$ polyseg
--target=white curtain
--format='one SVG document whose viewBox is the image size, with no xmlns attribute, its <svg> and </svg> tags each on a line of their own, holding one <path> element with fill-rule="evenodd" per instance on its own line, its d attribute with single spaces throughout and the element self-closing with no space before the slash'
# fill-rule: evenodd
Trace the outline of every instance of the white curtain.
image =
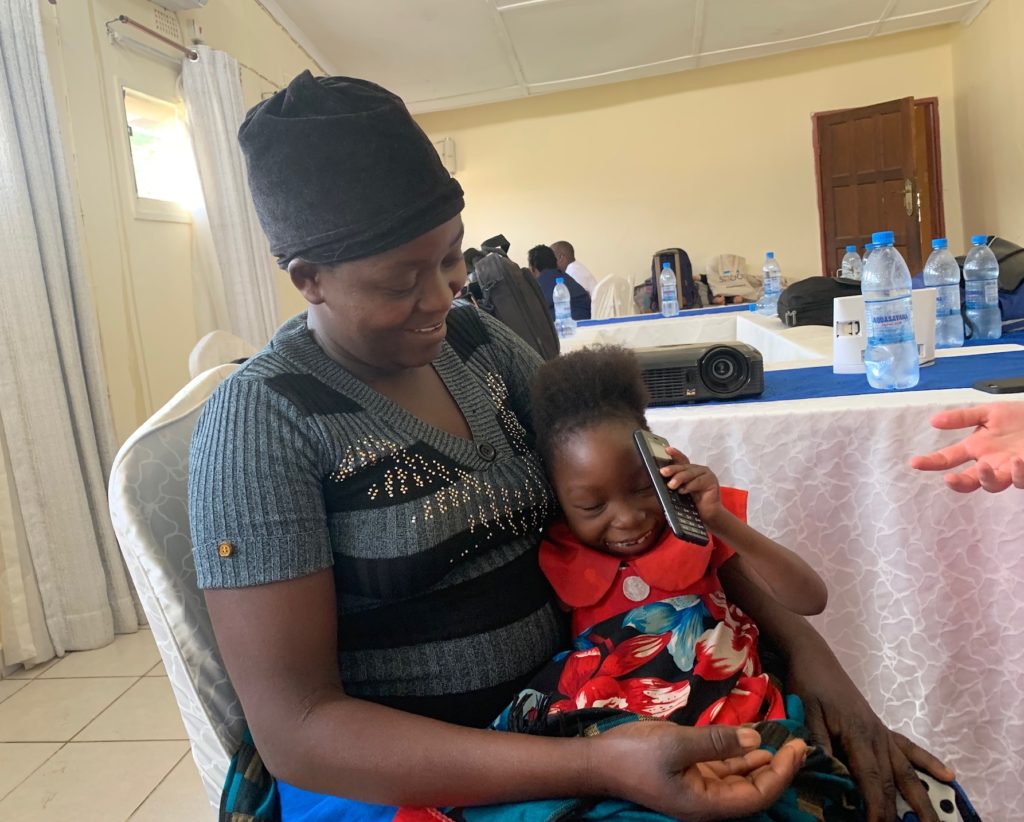
<svg viewBox="0 0 1024 822">
<path fill-rule="evenodd" d="M 0 611 L 3 643 L 0 671 L 17 664 L 31 664 L 65 651 L 95 648 L 111 642 L 115 633 L 135 631 L 139 616 L 107 512 L 105 480 L 116 449 L 95 318 L 80 249 L 75 214 L 43 44 L 37 0 L 0 0 L 0 247 L 5 251 L 0 273 Z"/>
<path fill-rule="evenodd" d="M 198 45 L 199 60 L 183 60 L 182 80 L 187 115 L 207 212 L 194 215 L 193 226 L 195 259 L 201 263 L 193 268 L 204 273 L 210 281 L 196 283 L 196 294 L 209 304 L 196 307 L 200 335 L 218 328 L 232 332 L 260 349 L 276 330 L 275 270 L 253 206 L 246 177 L 244 160 L 237 142 L 237 133 L 245 115 L 238 63 L 229 54 Z M 216 264 L 210 264 L 206 238 L 207 220 Z M 231 326 L 209 324 L 222 322 L 226 316 Z"/>
</svg>

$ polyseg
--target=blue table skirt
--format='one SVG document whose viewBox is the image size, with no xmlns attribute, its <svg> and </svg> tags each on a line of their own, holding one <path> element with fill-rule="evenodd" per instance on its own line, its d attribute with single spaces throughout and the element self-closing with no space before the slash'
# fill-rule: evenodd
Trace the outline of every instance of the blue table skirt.
<svg viewBox="0 0 1024 822">
<path fill-rule="evenodd" d="M 658 313 L 638 315 L 623 317 L 592 320 L 580 320 L 577 324 L 580 328 L 638 322 L 655 322 L 667 319 L 678 319 L 704 315 L 740 312 L 750 312 L 753 303 L 711 307 L 698 309 L 684 310 L 674 317 L 667 318 Z"/>
</svg>

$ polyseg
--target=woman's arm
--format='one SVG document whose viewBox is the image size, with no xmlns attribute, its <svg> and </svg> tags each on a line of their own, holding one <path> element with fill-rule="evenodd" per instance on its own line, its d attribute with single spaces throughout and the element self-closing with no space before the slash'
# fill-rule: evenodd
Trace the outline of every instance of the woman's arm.
<svg viewBox="0 0 1024 822">
<path fill-rule="evenodd" d="M 668 452 L 676 462 L 660 471 L 668 481 L 668 487 L 681 493 L 691 495 L 707 528 L 736 552 L 747 577 L 758 583 L 782 605 L 795 613 L 808 615 L 822 613 L 827 602 L 827 589 L 822 579 L 807 563 L 792 551 L 752 528 L 732 513 L 722 504 L 718 479 L 708 467 L 690 463 L 687 457 L 675 448 L 669 448 Z"/>
<path fill-rule="evenodd" d="M 954 773 L 935 757 L 905 737 L 886 728 L 850 679 L 820 634 L 803 618 L 781 607 L 755 583 L 744 575 L 742 566 L 729 561 L 718 572 L 728 598 L 754 619 L 762 636 L 771 640 L 785 656 L 788 664 L 787 688 L 803 699 L 807 724 L 815 741 L 831 753 L 834 741 L 844 754 L 844 758 L 866 801 L 869 822 L 889 822 L 896 818 L 895 801 L 897 792 L 901 793 L 923 822 L 939 822 L 915 771 L 917 766 L 941 781 L 954 779 Z"/>
<path fill-rule="evenodd" d="M 206 597 L 218 644 L 262 758 L 273 775 L 304 789 L 370 802 L 422 806 L 481 804 L 545 797 L 616 795 L 672 815 L 698 819 L 726 818 L 769 806 L 788 784 L 802 760 L 803 746 L 792 746 L 773 757 L 753 749 L 759 739 L 742 728 L 681 728 L 668 723 L 635 723 L 593 738 L 557 739 L 458 727 L 346 696 L 337 664 L 337 620 L 333 576 L 328 569 L 293 580 L 246 588 L 209 590 Z M 726 763 L 695 766 L 696 761 L 729 759 Z"/>
</svg>

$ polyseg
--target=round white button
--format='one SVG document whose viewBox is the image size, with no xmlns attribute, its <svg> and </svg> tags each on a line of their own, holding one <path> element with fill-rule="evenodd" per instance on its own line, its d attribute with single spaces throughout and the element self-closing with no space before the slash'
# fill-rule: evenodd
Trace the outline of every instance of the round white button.
<svg viewBox="0 0 1024 822">
<path fill-rule="evenodd" d="M 639 602 L 645 600 L 650 593 L 650 586 L 641 578 L 637 576 L 629 576 L 623 582 L 623 592 L 627 599 L 634 602 Z"/>
</svg>

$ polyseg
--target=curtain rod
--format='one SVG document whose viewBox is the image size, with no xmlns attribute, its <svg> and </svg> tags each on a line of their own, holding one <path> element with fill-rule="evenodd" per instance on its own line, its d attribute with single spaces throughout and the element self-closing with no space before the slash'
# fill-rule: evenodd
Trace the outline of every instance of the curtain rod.
<svg viewBox="0 0 1024 822">
<path fill-rule="evenodd" d="M 160 41 L 166 45 L 175 49 L 185 54 L 190 61 L 195 61 L 199 59 L 199 55 L 197 51 L 187 48 L 165 36 L 141 24 L 128 16 L 122 14 L 105 23 L 109 31 L 111 24 L 116 22 L 131 26 Z"/>
</svg>

